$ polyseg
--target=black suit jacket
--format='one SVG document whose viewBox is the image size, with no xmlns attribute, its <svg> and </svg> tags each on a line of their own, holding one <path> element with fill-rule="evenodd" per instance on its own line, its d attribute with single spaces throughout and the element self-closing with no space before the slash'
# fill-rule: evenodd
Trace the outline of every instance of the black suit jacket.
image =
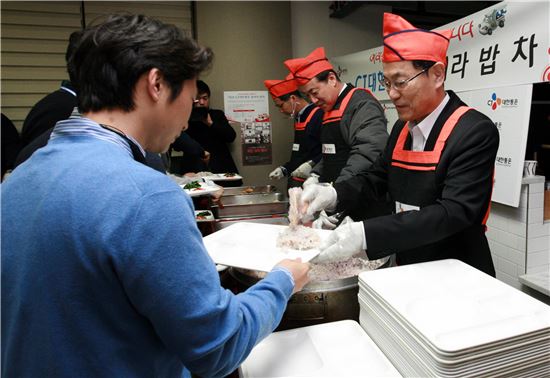
<svg viewBox="0 0 550 378">
<path fill-rule="evenodd" d="M 494 270 L 487 241 L 483 232 L 481 224 L 487 212 L 492 192 L 494 168 L 494 164 L 499 144 L 499 136 L 497 128 L 490 119 L 478 111 L 470 110 L 461 118 L 448 139 L 435 172 L 437 199 L 434 203 L 423 207 L 419 210 L 369 219 L 364 221 L 368 258 L 376 259 L 395 253 L 403 261 L 410 263 L 426 261 L 426 256 L 432 256 L 428 259 L 457 258 L 487 273 L 494 275 Z M 392 198 L 392 189 L 408 183 L 398 182 L 387 172 L 399 133 L 405 125 L 399 120 L 394 126 L 386 147 L 371 168 L 344 182 L 335 184 L 339 199 L 338 210 L 349 209 L 365 199 L 381 198 L 388 192 Z M 426 144 L 425 150 L 432 150 L 437 135 L 443 124 L 456 108 L 464 104 L 453 92 L 449 91 L 450 100 L 435 123 Z M 405 188 L 414 192 L 414 186 Z"/>
<path fill-rule="evenodd" d="M 22 128 L 21 137 L 22 147 L 24 147 L 45 132 L 53 128 L 58 121 L 66 119 L 71 115 L 73 108 L 77 106 L 77 97 L 74 95 L 62 89 L 58 89 L 44 97 L 37 103 L 32 108 L 24 121 Z M 69 82 L 64 81 L 61 85 L 73 90 Z"/>
</svg>

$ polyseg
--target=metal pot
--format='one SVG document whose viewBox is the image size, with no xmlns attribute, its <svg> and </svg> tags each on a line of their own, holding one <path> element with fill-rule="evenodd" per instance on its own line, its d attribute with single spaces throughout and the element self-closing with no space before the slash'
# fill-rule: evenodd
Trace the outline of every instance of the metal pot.
<svg viewBox="0 0 550 378">
<path fill-rule="evenodd" d="M 325 281 L 317 281 L 309 282 L 301 291 L 294 294 L 290 299 L 280 324 L 277 330 L 282 330 L 347 319 L 359 321 L 358 284 L 358 276 L 353 276 L 345 278 Z M 237 291 L 241 292 L 258 282 L 267 273 L 235 268 L 229 268 L 229 274 L 237 284 Z M 386 259 L 377 269 L 383 268 L 389 265 L 389 259 Z"/>
</svg>

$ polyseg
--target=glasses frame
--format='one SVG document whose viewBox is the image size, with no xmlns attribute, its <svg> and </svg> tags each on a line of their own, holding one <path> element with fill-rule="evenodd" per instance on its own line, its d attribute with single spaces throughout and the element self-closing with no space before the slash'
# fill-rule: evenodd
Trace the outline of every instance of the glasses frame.
<svg viewBox="0 0 550 378">
<path fill-rule="evenodd" d="M 432 66 L 430 66 L 417 73 L 413 76 L 407 79 L 399 81 L 392 81 L 388 80 L 385 78 L 380 79 L 379 82 L 388 92 L 393 88 L 394 90 L 399 91 L 405 89 L 409 82 L 410 82 L 422 74 L 428 71 Z"/>
</svg>

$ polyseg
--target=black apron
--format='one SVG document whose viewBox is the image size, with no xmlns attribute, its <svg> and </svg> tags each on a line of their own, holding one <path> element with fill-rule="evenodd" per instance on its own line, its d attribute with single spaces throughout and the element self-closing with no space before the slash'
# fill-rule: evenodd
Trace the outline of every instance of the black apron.
<svg viewBox="0 0 550 378">
<path fill-rule="evenodd" d="M 340 128 L 340 122 L 354 92 L 360 89 L 348 85 L 331 111 L 324 113 L 323 122 L 321 130 L 322 157 L 323 165 L 323 172 L 321 173 L 320 182 L 334 182 L 339 176 L 341 171 L 346 165 L 351 149 L 347 142 L 343 138 Z"/>
<path fill-rule="evenodd" d="M 305 144 L 305 140 L 307 136 L 306 131 L 306 127 L 316 113 L 321 108 L 313 107 L 303 122 L 297 121 L 294 124 L 294 139 L 292 151 L 289 163 L 290 166 L 299 167 L 303 163 L 307 161 L 307 149 L 303 147 Z M 288 177 L 288 188 L 301 187 L 305 179 L 291 176 Z"/>
<path fill-rule="evenodd" d="M 463 106 L 455 110 L 445 123 L 440 131 L 432 151 L 413 151 L 407 148 L 411 141 L 408 124 L 405 124 L 401 131 L 392 154 L 391 165 L 389 169 L 389 191 L 395 202 L 395 212 L 418 209 L 435 203 L 439 198 L 441 191 L 436 180 L 435 172 L 447 140 L 462 115 L 471 108 Z M 487 206 L 487 211 L 482 222 L 443 240 L 439 242 L 397 254 L 397 264 L 402 265 L 451 258 L 458 259 L 485 272 L 494 276 L 494 267 L 490 255 L 486 259 L 477 252 L 481 245 L 488 248 L 486 239 L 484 235 L 486 229 L 485 224 L 489 214 L 490 206 L 490 200 Z"/>
</svg>

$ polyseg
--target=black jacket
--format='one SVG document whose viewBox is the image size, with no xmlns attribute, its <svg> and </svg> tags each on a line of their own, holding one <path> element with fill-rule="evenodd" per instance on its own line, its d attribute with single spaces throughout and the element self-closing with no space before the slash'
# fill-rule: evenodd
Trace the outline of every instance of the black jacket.
<svg viewBox="0 0 550 378">
<path fill-rule="evenodd" d="M 470 110 L 461 117 L 447 141 L 435 171 L 435 185 L 432 189 L 436 199 L 430 204 L 425 204 L 417 211 L 411 211 L 365 220 L 364 225 L 369 258 L 376 259 L 395 253 L 399 261 L 404 264 L 448 258 L 459 259 L 491 275 L 495 274 L 489 248 L 482 223 L 488 211 L 493 185 L 494 164 L 499 144 L 498 130 L 490 119 L 478 111 Z M 403 121 L 396 121 L 385 149 L 371 168 L 348 180 L 334 185 L 338 195 L 338 209 L 352 208 L 360 201 L 379 197 L 389 193 L 393 202 L 398 187 L 410 191 L 419 190 L 402 181 L 402 175 L 399 181 L 391 174 L 391 158 L 399 133 L 405 125 Z M 437 120 L 426 142 L 425 151 L 432 150 L 443 124 L 453 111 L 463 104 L 456 94 L 449 90 L 450 100 Z"/>
<path fill-rule="evenodd" d="M 71 115 L 73 108 L 77 106 L 77 97 L 73 94 L 63 89 L 58 89 L 43 98 L 33 106 L 23 123 L 21 134 L 22 147 L 26 146 L 42 134 L 55 126 L 58 121 L 66 119 Z M 74 91 L 74 90 L 69 82 L 63 81 L 62 86 Z"/>
<path fill-rule="evenodd" d="M 222 110 L 211 109 L 207 110 L 214 123 L 210 126 L 201 121 L 189 120 L 189 126 L 186 132 L 195 140 L 200 143 L 203 148 L 210 153 L 209 171 L 216 173 L 238 173 L 238 171 L 228 147 L 228 143 L 232 143 L 236 137 L 236 133 L 229 123 Z"/>
</svg>

